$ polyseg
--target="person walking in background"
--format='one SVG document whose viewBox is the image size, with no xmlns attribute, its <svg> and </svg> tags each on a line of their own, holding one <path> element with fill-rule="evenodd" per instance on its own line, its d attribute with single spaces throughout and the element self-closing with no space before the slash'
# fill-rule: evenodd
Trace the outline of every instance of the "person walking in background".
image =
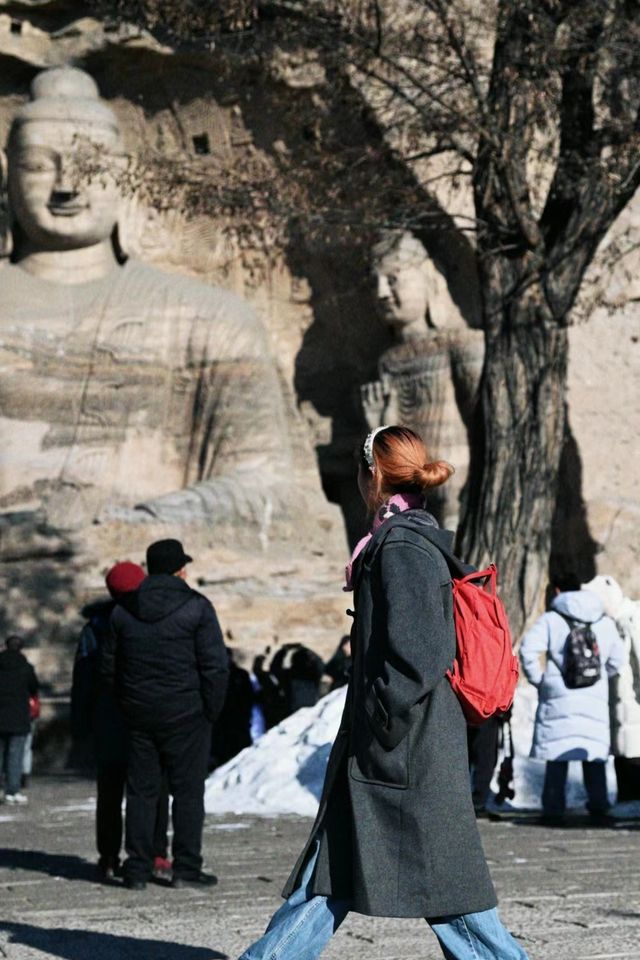
<svg viewBox="0 0 640 960">
<path fill-rule="evenodd" d="M 553 825 L 562 823 L 565 814 L 568 765 L 571 760 L 582 761 L 584 783 L 588 798 L 587 808 L 594 822 L 603 822 L 609 809 L 605 763 L 610 751 L 609 687 L 607 678 L 616 674 L 624 660 L 624 649 L 613 619 L 605 615 L 603 603 L 593 591 L 580 589 L 578 577 L 567 576 L 555 582 L 555 594 L 549 611 L 542 615 L 525 635 L 521 643 L 520 656 L 525 676 L 538 690 L 538 703 L 530 757 L 547 761 L 542 796 L 543 822 Z M 569 678 L 567 668 L 576 655 L 571 652 L 570 636 L 576 626 L 589 629 L 597 645 L 592 655 L 583 656 L 582 664 L 596 659 L 595 682 L 584 686 L 573 686 L 578 680 Z M 578 641 L 585 649 L 589 644 L 577 634 Z"/>
<path fill-rule="evenodd" d="M 452 535 L 439 529 L 435 520 L 424 508 L 426 492 L 447 480 L 453 469 L 442 461 L 430 462 L 423 442 L 411 429 L 388 426 L 369 435 L 363 449 L 358 478 L 361 495 L 375 514 L 372 533 L 359 542 L 347 571 L 347 587 L 354 590 L 353 665 L 342 721 L 331 753 L 317 819 L 309 839 L 284 889 L 286 901 L 273 917 L 263 937 L 243 952 L 241 960 L 315 960 L 351 909 L 370 916 L 426 918 L 448 960 L 472 960 L 480 957 L 498 960 L 526 960 L 527 955 L 498 919 L 495 894 L 481 845 L 470 792 L 465 721 L 462 708 L 446 676 L 456 654 L 451 577 L 446 556 L 450 555 Z"/>
<path fill-rule="evenodd" d="M 29 699 L 38 695 L 38 680 L 34 669 L 22 652 L 23 642 L 19 636 L 9 636 L 5 642 L 4 648 L 0 654 L 0 770 L 4 774 L 5 794 L 5 802 L 11 804 L 26 804 L 28 800 L 27 795 L 21 791 L 24 751 L 31 724 Z"/>
<path fill-rule="evenodd" d="M 111 631 L 102 651 L 101 670 L 105 682 L 115 689 L 129 729 L 129 750 L 127 784 L 125 884 L 131 889 L 142 890 L 151 876 L 153 861 L 153 824 L 162 782 L 162 770 L 166 770 L 173 803 L 173 886 L 213 886 L 218 878 L 202 871 L 201 843 L 204 818 L 204 789 L 213 725 L 223 707 L 229 671 L 227 655 L 215 610 L 208 599 L 190 588 L 186 582 L 186 566 L 191 560 L 178 540 L 166 539 L 151 544 L 147 551 L 148 575 L 137 591 L 120 599 L 111 616 Z"/>
<path fill-rule="evenodd" d="M 138 589 L 146 574 L 140 565 L 128 561 L 115 564 L 106 575 L 106 583 L 111 599 L 92 604 L 87 611 L 89 618 L 81 631 L 74 662 L 71 697 L 71 726 L 73 739 L 79 744 L 88 743 L 95 762 L 97 784 L 96 827 L 96 844 L 99 857 L 98 869 L 102 879 L 108 880 L 120 874 L 120 855 L 123 829 L 122 808 L 127 772 L 128 734 L 122 713 L 112 690 L 102 682 L 99 672 L 100 657 L 110 628 L 110 618 L 116 604 Z M 154 834 L 154 874 L 159 877 L 169 876 L 171 864 L 167 857 L 167 839 L 169 799 L 165 776 L 156 811 Z"/>
</svg>

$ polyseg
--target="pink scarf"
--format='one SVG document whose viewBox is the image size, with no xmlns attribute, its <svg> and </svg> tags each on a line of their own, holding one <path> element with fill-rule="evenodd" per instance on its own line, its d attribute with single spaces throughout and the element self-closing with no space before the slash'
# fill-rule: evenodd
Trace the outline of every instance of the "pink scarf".
<svg viewBox="0 0 640 960">
<path fill-rule="evenodd" d="M 353 568 L 356 560 L 366 547 L 379 527 L 390 518 L 409 509 L 423 508 L 425 500 L 424 494 L 412 493 L 396 493 L 385 501 L 376 512 L 371 529 L 357 544 L 345 569 L 345 585 L 342 589 L 346 592 L 353 590 Z"/>
</svg>

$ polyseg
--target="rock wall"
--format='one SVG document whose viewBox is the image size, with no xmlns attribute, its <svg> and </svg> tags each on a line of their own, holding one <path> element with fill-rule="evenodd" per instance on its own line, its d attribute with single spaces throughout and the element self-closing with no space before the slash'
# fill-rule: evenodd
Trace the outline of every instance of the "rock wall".
<svg viewBox="0 0 640 960">
<path fill-rule="evenodd" d="M 328 221 L 311 234 L 291 217 L 286 235 L 274 228 L 267 215 L 251 204 L 220 204 L 217 213 L 191 211 L 188 217 L 167 197 L 160 211 L 140 191 L 126 198 L 119 224 L 122 248 L 150 264 L 233 290 L 251 303 L 266 326 L 285 396 L 298 476 L 311 485 L 320 483 L 336 512 L 327 507 L 324 538 L 313 545 L 301 530 L 294 549 L 237 552 L 211 542 L 194 564 L 193 575 L 214 600 L 234 642 L 256 650 L 279 641 L 302 640 L 327 653 L 345 627 L 344 600 L 339 591 L 343 556 L 365 522 L 355 486 L 353 452 L 365 429 L 358 388 L 376 377 L 378 360 L 392 341 L 377 316 L 368 258 L 374 232 Z M 331 166 L 332 140 L 348 145 L 361 167 L 361 184 L 352 197 L 354 223 L 366 222 L 371 202 L 395 206 L 395 188 L 404 189 L 411 177 L 394 162 L 390 146 L 381 138 L 373 156 L 371 122 L 361 92 L 339 89 L 312 55 L 275 45 L 270 59 L 241 48 L 176 54 L 135 29 L 109 27 L 83 14 L 81 4 L 46 1 L 0 3 L 0 140 L 4 142 L 15 107 L 25 100 L 32 77 L 44 67 L 72 62 L 90 71 L 121 122 L 128 151 L 139 156 L 159 154 L 207 163 L 241 196 L 246 171 L 263 170 L 278 192 L 327 209 L 340 186 L 339 172 Z M 630 596 L 640 594 L 640 504 L 637 491 L 640 402 L 636 385 L 640 364 L 640 313 L 628 278 L 636 275 L 636 259 L 626 260 L 611 281 L 616 310 L 611 314 L 603 306 L 589 323 L 575 327 L 571 335 L 569 407 L 571 451 L 563 481 L 567 505 L 556 540 L 558 552 L 591 551 L 598 571 L 613 573 Z M 99 593 L 102 569 L 96 567 L 82 597 L 73 588 L 79 572 L 70 560 L 66 565 L 40 566 L 32 577 L 16 564 L 7 590 L 17 606 L 25 594 L 49 597 L 46 611 L 23 626 L 35 640 L 44 623 L 51 641 L 39 654 L 43 674 L 60 690 L 69 679 L 69 654 L 79 619 L 78 606 Z M 472 250 L 455 232 L 455 214 L 468 207 L 468 198 L 449 194 L 434 198 L 453 218 L 450 228 L 423 238 L 438 262 L 442 282 L 432 311 L 455 312 L 457 320 L 476 327 L 478 316 Z M 372 196 L 369 185 L 382 169 L 388 188 L 384 198 Z M 637 204 L 628 212 L 626 225 L 638 223 Z M 146 184 L 157 200 L 163 183 Z M 160 532 L 149 526 L 143 536 L 148 539 Z"/>
</svg>

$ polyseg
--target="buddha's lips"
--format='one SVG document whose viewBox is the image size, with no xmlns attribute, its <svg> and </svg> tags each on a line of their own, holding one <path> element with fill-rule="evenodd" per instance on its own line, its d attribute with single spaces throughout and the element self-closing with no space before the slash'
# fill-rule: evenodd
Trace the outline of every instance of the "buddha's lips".
<svg viewBox="0 0 640 960">
<path fill-rule="evenodd" d="M 47 207 L 50 212 L 55 216 L 72 217 L 89 209 L 88 204 L 68 203 L 70 204 L 48 204 Z"/>
</svg>

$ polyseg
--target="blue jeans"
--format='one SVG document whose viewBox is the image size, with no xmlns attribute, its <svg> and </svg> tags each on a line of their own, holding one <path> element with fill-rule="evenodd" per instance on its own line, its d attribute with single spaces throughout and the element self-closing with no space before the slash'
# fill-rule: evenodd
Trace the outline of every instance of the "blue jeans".
<svg viewBox="0 0 640 960">
<path fill-rule="evenodd" d="M 350 910 L 351 902 L 329 897 L 311 895 L 310 887 L 318 849 L 305 868 L 301 884 L 273 916 L 264 935 L 243 953 L 240 960 L 315 960 L 319 956 Z M 528 960 L 527 954 L 501 923 L 496 908 L 482 912 L 441 918 L 427 921 L 438 939 L 445 958 L 449 960 Z"/>
<path fill-rule="evenodd" d="M 15 794 L 20 791 L 22 774 L 23 758 L 27 735 L 7 734 L 0 733 L 0 772 L 4 773 L 6 794 Z"/>
</svg>

